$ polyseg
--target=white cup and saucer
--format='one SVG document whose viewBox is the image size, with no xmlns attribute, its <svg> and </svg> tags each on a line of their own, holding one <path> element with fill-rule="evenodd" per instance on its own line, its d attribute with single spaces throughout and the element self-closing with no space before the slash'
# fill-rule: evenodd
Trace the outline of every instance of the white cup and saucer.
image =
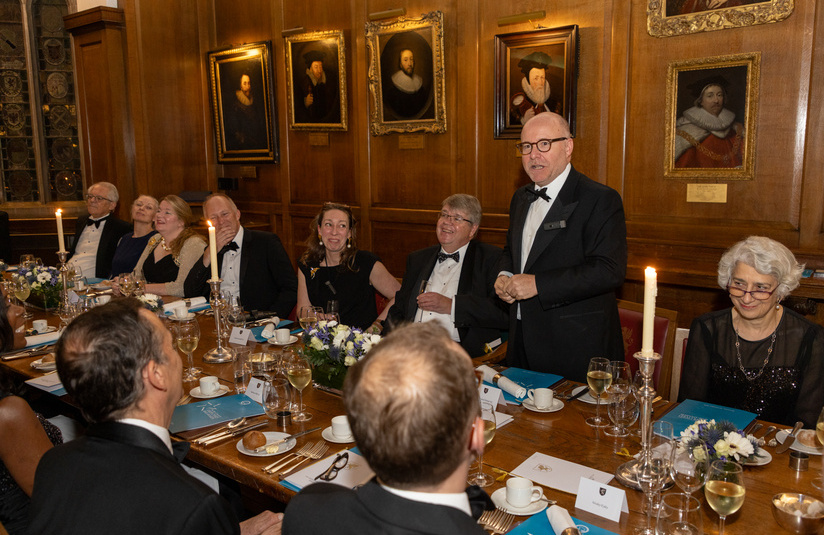
<svg viewBox="0 0 824 535">
<path fill-rule="evenodd" d="M 527 396 L 522 403 L 523 407 L 531 411 L 544 413 L 555 412 L 561 409 L 564 405 L 562 401 L 554 398 L 554 391 L 548 388 L 536 388 L 528 390 Z"/>
<path fill-rule="evenodd" d="M 220 384 L 218 378 L 215 376 L 206 376 L 199 379 L 199 386 L 194 388 L 190 391 L 190 395 L 195 398 L 204 399 L 219 397 L 229 392 L 229 387 Z"/>
<path fill-rule="evenodd" d="M 191 319 L 195 317 L 194 313 L 189 312 L 188 308 L 184 305 L 173 308 L 171 312 L 171 317 L 172 319 L 181 321 Z"/>
<path fill-rule="evenodd" d="M 533 484 L 531 480 L 520 477 L 512 477 L 507 480 L 505 488 L 499 489 L 492 494 L 491 498 L 496 507 L 503 509 L 510 513 L 520 516 L 534 515 L 547 507 L 548 503 L 544 496 L 542 488 Z"/>
<path fill-rule="evenodd" d="M 275 329 L 274 336 L 273 336 L 267 340 L 271 344 L 281 346 L 292 344 L 298 341 L 298 337 L 291 334 L 290 330 L 286 328 Z"/>
<path fill-rule="evenodd" d="M 326 428 L 322 432 L 322 437 L 327 441 L 335 443 L 350 443 L 355 441 L 346 415 L 341 415 L 339 416 L 333 417 L 331 421 L 332 425 Z"/>
</svg>

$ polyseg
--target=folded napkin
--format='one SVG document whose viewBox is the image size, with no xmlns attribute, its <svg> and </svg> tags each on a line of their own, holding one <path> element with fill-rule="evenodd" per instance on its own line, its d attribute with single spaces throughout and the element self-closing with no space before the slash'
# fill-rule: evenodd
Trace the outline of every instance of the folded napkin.
<svg viewBox="0 0 824 535">
<path fill-rule="evenodd" d="M 579 532 L 568 511 L 564 508 L 556 505 L 551 505 L 546 511 L 548 519 L 553 530 L 556 535 L 579 535 Z"/>
<path fill-rule="evenodd" d="M 496 385 L 504 391 L 520 399 L 526 395 L 526 388 L 501 375 L 490 367 L 486 365 L 481 365 L 476 369 L 483 373 L 483 381 Z"/>
<path fill-rule="evenodd" d="M 265 326 L 260 335 L 267 340 L 271 338 L 275 335 L 275 331 L 276 327 L 280 322 L 279 317 L 275 317 L 268 319 Z"/>
<path fill-rule="evenodd" d="M 62 333 L 61 331 L 55 331 L 53 332 L 30 336 L 26 336 L 26 347 L 29 348 L 44 345 L 55 342 L 59 338 Z"/>
<path fill-rule="evenodd" d="M 204 297 L 201 296 L 189 299 L 188 308 L 190 312 L 196 311 L 208 307 L 208 300 Z M 186 307 L 186 300 L 178 300 L 164 305 L 163 308 L 165 314 L 171 314 L 176 309 L 180 307 Z"/>
</svg>

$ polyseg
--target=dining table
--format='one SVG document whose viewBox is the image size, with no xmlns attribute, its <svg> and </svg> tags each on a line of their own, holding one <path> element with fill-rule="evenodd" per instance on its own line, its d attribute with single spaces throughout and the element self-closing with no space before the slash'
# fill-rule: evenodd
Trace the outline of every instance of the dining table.
<svg viewBox="0 0 824 535">
<path fill-rule="evenodd" d="M 584 421 L 595 413 L 595 405 L 577 400 L 563 400 L 564 407 L 555 412 L 533 412 L 519 404 L 499 404 L 497 411 L 513 416 L 511 421 L 496 430 L 493 440 L 485 447 L 483 470 L 495 477 L 494 484 L 486 489 L 489 494 L 504 487 L 510 472 L 537 452 L 608 473 L 615 473 L 617 468 L 641 450 L 638 436 L 617 438 L 606 435 L 603 429 L 589 426 Z M 782 529 L 773 517 L 771 502 L 774 495 L 780 492 L 797 492 L 822 498 L 822 492 L 813 487 L 812 482 L 822 471 L 822 455 L 810 455 L 808 471 L 796 471 L 789 467 L 789 452 L 777 453 L 775 447 L 764 446 L 773 458 L 767 465 L 744 467 L 745 502 L 738 512 L 727 517 L 725 531 L 730 534 L 781 533 Z M 187 458 L 189 462 L 220 474 L 279 502 L 287 503 L 296 493 L 282 484 L 278 476 L 262 471 L 277 457 L 253 457 L 241 453 L 237 446 L 239 436 L 210 446 L 192 444 Z M 625 491 L 629 510 L 616 522 L 575 507 L 576 495 L 543 486 L 544 497 L 569 510 L 573 517 L 615 533 L 625 534 L 646 523 L 641 492 L 623 486 L 614 478 L 609 485 Z M 306 409 L 312 416 L 310 420 L 283 425 L 264 415 L 253 420 L 266 422 L 259 430 L 292 434 L 318 427 L 324 429 L 330 426 L 332 418 L 345 413 L 341 393 L 311 385 L 302 392 Z M 232 363 L 212 364 L 203 361 L 202 356 L 217 345 L 214 319 L 208 311 L 197 315 L 202 337 L 194 354 L 195 365 L 201 367 L 204 375 L 213 375 L 234 394 L 234 375 Z M 39 377 L 45 373 L 30 366 L 39 356 L 0 362 L 8 370 L 19 379 Z M 718 516 L 709 507 L 701 490 L 695 494 L 701 503 L 705 533 L 718 533 Z M 252 353 L 269 351 L 278 354 L 302 344 L 300 340 L 291 346 L 279 346 L 267 343 L 248 342 Z M 294 452 L 309 442 L 323 441 L 321 429 L 297 438 Z M 678 404 L 670 400 L 661 400 L 654 405 L 654 419 L 673 409 Z M 355 448 L 355 443 L 330 443 L 327 456 L 347 448 Z M 50 324 L 57 325 L 57 318 L 41 311 L 34 316 L 48 319 Z M 184 394 L 198 386 L 197 380 L 183 383 Z M 199 399 L 184 396 L 183 402 L 194 403 Z M 175 320 L 165 319 L 167 326 L 173 329 Z M 516 517 L 513 528 L 527 517 Z M 573 383 L 565 380 L 564 391 Z M 172 435 L 174 440 L 185 440 L 181 436 Z M 181 351 L 180 355 L 186 367 L 186 357 Z M 761 422 L 765 428 L 774 424 Z M 62 397 L 71 405 L 69 396 Z M 780 429 L 788 429 L 783 425 L 776 425 Z"/>
</svg>

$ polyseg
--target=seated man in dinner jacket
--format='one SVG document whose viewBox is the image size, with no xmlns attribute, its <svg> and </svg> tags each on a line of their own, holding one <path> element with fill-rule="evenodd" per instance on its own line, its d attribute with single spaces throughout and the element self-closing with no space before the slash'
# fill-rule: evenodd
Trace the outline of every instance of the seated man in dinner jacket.
<svg viewBox="0 0 824 535">
<path fill-rule="evenodd" d="M 224 194 L 219 193 L 208 196 L 203 205 L 204 216 L 216 227 L 216 239 L 218 272 L 223 281 L 220 288 L 239 296 L 240 302 L 245 310 L 273 312 L 285 319 L 295 306 L 297 298 L 297 279 L 295 270 L 278 236 L 272 233 L 248 229 L 241 226 L 240 221 L 241 214 L 232 199 Z M 210 287 L 207 281 L 211 276 L 211 252 L 208 246 L 203 255 L 202 262 L 195 262 L 184 284 L 185 297 L 210 296 Z"/>
<path fill-rule="evenodd" d="M 392 328 L 403 322 L 416 322 L 437 321 L 449 332 L 452 339 L 459 342 L 472 358 L 483 355 L 486 343 L 500 338 L 501 331 L 509 327 L 508 305 L 498 298 L 493 287 L 498 273 L 497 266 L 502 253 L 501 249 L 492 245 L 472 240 L 478 231 L 482 215 L 481 205 L 476 197 L 465 194 L 455 194 L 444 200 L 436 228 L 436 235 L 440 245 L 413 252 L 408 257 L 402 285 L 388 314 L 388 327 Z M 425 292 L 421 292 L 423 283 L 427 283 Z"/>
<path fill-rule="evenodd" d="M 168 429 L 177 401 L 181 398 L 182 362 L 174 347 L 171 335 L 155 314 L 148 311 L 135 299 L 118 299 L 78 316 L 65 330 L 57 346 L 57 368 L 64 385 L 90 424 L 85 436 L 50 450 L 37 467 L 32 498 L 30 532 L 38 535 L 111 533 L 124 534 L 278 534 L 282 515 L 265 512 L 239 525 L 231 506 L 208 487 L 185 472 L 179 463 L 188 451 L 188 443 L 172 443 Z"/>
<path fill-rule="evenodd" d="M 132 225 L 117 218 L 113 213 L 119 200 L 119 194 L 115 185 L 108 182 L 97 182 L 88 188 L 86 199 L 87 209 L 90 215 L 77 218 L 76 231 L 69 258 L 74 265 L 81 268 L 83 276 L 87 277 L 110 278 L 113 257 L 121 237 L 132 231 Z"/>
<path fill-rule="evenodd" d="M 356 490 L 329 483 L 318 483 L 307 486 L 289 502 L 284 519 L 284 534 L 307 535 L 334 533 L 339 535 L 386 534 L 394 535 L 429 534 L 484 534 L 476 519 L 484 509 L 494 509 L 488 496 L 478 487 L 465 488 L 470 465 L 484 447 L 483 424 L 480 415 L 477 382 L 472 363 L 465 351 L 450 339 L 445 330 L 434 322 L 403 326 L 387 336 L 348 372 L 344 387 L 344 402 L 356 443 L 377 477 Z"/>
</svg>

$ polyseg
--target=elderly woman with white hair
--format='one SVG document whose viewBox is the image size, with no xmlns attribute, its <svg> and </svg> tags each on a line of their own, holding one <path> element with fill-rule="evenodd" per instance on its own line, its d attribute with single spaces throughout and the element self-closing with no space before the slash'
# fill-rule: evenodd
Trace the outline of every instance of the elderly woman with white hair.
<svg viewBox="0 0 824 535">
<path fill-rule="evenodd" d="M 718 284 L 728 291 L 733 307 L 703 315 L 692 322 L 678 398 L 699 400 L 754 412 L 763 420 L 791 425 L 798 420 L 804 421 L 806 427 L 813 427 L 824 403 L 824 329 L 781 305 L 781 301 L 798 286 L 803 268 L 789 249 L 780 243 L 766 237 L 752 236 L 733 246 L 723 254 L 718 267 Z"/>
</svg>

